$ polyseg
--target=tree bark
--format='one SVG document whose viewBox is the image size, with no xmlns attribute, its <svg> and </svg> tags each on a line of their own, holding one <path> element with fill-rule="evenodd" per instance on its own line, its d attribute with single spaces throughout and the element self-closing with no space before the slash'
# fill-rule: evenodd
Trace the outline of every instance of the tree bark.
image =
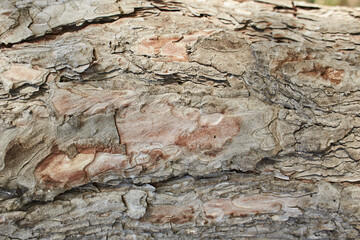
<svg viewBox="0 0 360 240">
<path fill-rule="evenodd" d="M 357 9 L 328 7 L 284 0 L 225 1 L 215 0 L 136 1 L 132 0 L 26 1 L 1 0 L 0 8 L 0 239 L 227 239 L 231 238 L 286 239 L 358 239 L 360 227 L 360 142 L 360 13 Z"/>
</svg>

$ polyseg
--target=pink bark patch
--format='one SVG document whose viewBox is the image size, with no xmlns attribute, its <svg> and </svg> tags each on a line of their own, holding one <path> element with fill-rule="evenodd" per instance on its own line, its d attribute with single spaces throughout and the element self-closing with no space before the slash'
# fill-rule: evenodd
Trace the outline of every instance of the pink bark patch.
<svg viewBox="0 0 360 240">
<path fill-rule="evenodd" d="M 179 224 L 191 221 L 194 217 L 194 215 L 195 211 L 193 206 L 180 206 L 165 205 L 161 206 L 156 206 L 152 208 L 149 209 L 142 219 L 143 222 L 157 223 L 159 224 L 170 223 Z"/>
<path fill-rule="evenodd" d="M 208 150 L 213 150 L 215 151 L 220 149 L 224 145 L 226 141 L 230 139 L 237 134 L 240 129 L 240 118 L 230 117 L 224 117 L 218 124 L 214 125 L 207 125 L 201 126 L 194 131 L 188 134 L 184 134 L 180 135 L 177 141 L 177 144 L 185 147 L 191 151 Z"/>
<path fill-rule="evenodd" d="M 97 153 L 95 158 L 94 161 L 87 166 L 85 172 L 91 177 L 93 177 L 110 170 L 124 170 L 131 167 L 129 164 L 129 157 L 126 155 L 120 154 L 116 154 L 100 152 L 98 153 Z"/>
<path fill-rule="evenodd" d="M 225 216 L 239 217 L 244 216 L 256 214 L 276 213 L 284 207 L 297 207 L 297 200 L 293 198 L 274 196 L 269 195 L 265 194 L 258 194 L 256 195 L 244 196 L 240 196 L 236 198 L 232 199 L 216 199 L 209 201 L 204 204 L 204 210 L 206 217 L 210 218 L 221 219 Z"/>
<path fill-rule="evenodd" d="M 147 38 L 143 40 L 137 45 L 136 50 L 137 54 L 150 56 L 159 58 L 156 60 L 167 62 L 174 61 L 178 61 L 183 62 L 188 61 L 188 55 L 186 50 L 186 46 L 195 42 L 201 36 L 208 35 L 213 31 L 192 31 L 187 34 L 183 35 L 176 34 L 174 35 L 168 35 L 154 36 Z"/>
<path fill-rule="evenodd" d="M 331 68 L 332 67 L 327 67 L 329 68 L 325 68 L 321 76 L 324 80 L 329 81 L 334 84 L 339 85 L 344 77 L 344 70 Z"/>
<path fill-rule="evenodd" d="M 36 179 L 51 187 L 77 186 L 83 184 L 87 182 L 87 177 L 84 171 L 85 167 L 94 160 L 95 154 L 94 150 L 91 152 L 86 152 L 77 154 L 74 158 L 70 159 L 66 154 L 62 153 L 56 153 L 52 154 L 39 164 L 36 169 L 34 174 Z"/>
<path fill-rule="evenodd" d="M 2 73 L 4 88 L 8 90 L 14 88 L 16 88 L 26 83 L 32 84 L 37 85 L 35 84 L 40 84 L 45 81 L 45 77 L 46 77 L 49 71 L 44 69 L 38 69 L 30 68 L 26 66 L 22 65 L 12 65 L 8 70 Z"/>
<path fill-rule="evenodd" d="M 83 91 L 76 89 L 60 89 L 56 90 L 52 99 L 52 102 L 57 113 L 61 115 L 70 115 L 82 112 L 86 115 L 91 115 L 99 113 L 105 112 L 107 107 L 112 106 L 119 108 L 128 104 L 132 100 L 134 96 L 132 91 L 107 91 L 91 90 Z"/>
<path fill-rule="evenodd" d="M 64 153 L 56 151 L 43 160 L 36 168 L 34 174 L 36 179 L 41 182 L 49 188 L 62 187 L 75 187 L 86 183 L 90 181 L 90 178 L 111 170 L 117 171 L 125 171 L 133 167 L 130 164 L 130 156 L 115 152 L 111 149 L 91 147 L 93 148 L 84 148 L 78 147 L 79 154 L 77 154 L 74 158 L 70 158 Z"/>
<path fill-rule="evenodd" d="M 175 144 L 180 133 L 181 134 L 189 133 L 197 127 L 197 121 L 195 120 L 183 118 L 176 116 L 172 113 L 172 107 L 166 103 L 159 103 L 152 103 L 140 109 L 133 109 L 127 112 L 125 116 L 119 116 L 116 123 L 121 137 L 121 142 L 127 145 L 127 146 L 138 143 L 145 143 L 150 144 L 159 143 L 163 146 Z"/>
<path fill-rule="evenodd" d="M 200 114 L 198 110 L 184 107 L 177 108 L 165 103 L 152 103 L 140 109 L 133 109 L 128 111 L 124 114 L 119 114 L 117 121 L 117 125 L 122 143 L 127 145 L 127 154 L 139 152 L 151 152 L 148 150 L 142 151 L 141 148 L 146 147 L 150 145 L 157 144 L 162 148 L 166 146 L 175 145 L 194 152 L 206 150 L 215 151 L 221 150 L 222 146 L 239 132 L 241 121 L 240 117 L 228 117 L 220 113 L 210 114 Z"/>
</svg>

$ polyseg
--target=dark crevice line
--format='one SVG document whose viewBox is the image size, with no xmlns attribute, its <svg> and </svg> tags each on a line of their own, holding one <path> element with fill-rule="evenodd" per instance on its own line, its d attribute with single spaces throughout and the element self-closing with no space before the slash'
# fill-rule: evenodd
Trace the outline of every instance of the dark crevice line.
<svg viewBox="0 0 360 240">
<path fill-rule="evenodd" d="M 39 36 L 32 36 L 28 38 L 24 39 L 19 42 L 15 43 L 4 44 L 4 43 L 0 44 L 0 49 L 8 49 L 20 44 L 25 43 L 37 43 L 46 40 L 52 40 L 59 36 L 60 36 L 66 33 L 76 32 L 82 30 L 91 25 L 98 24 L 102 24 L 111 23 L 116 21 L 122 18 L 132 17 L 136 17 L 139 13 L 155 8 L 135 8 L 133 13 L 125 14 L 120 14 L 112 16 L 103 17 L 97 18 L 91 20 L 85 21 L 79 25 L 79 23 L 72 23 L 68 25 L 61 26 L 51 29 L 50 33 Z"/>
<path fill-rule="evenodd" d="M 110 190 L 113 189 L 117 189 L 125 186 L 134 187 L 139 187 L 144 186 L 149 184 L 157 188 L 172 182 L 182 180 L 188 179 L 192 179 L 195 181 L 207 180 L 219 178 L 229 176 L 235 174 L 240 174 L 259 175 L 259 173 L 251 170 L 247 171 L 243 171 L 235 169 L 231 169 L 218 172 L 211 173 L 203 175 L 192 175 L 188 173 L 184 173 L 180 175 L 175 176 L 173 175 L 163 180 L 157 181 L 156 180 L 148 183 L 135 183 L 133 180 L 135 179 L 119 179 L 119 183 L 116 185 L 111 185 L 107 183 L 90 182 L 80 186 L 74 187 L 56 195 L 53 200 L 48 200 L 30 199 L 19 208 L 18 207 L 17 211 L 28 211 L 29 208 L 36 206 L 45 205 L 52 202 L 57 201 L 63 201 L 62 197 L 68 194 L 80 193 L 89 192 L 101 192 L 101 189 L 106 189 Z M 21 196 L 12 196 L 15 197 L 22 197 Z"/>
<path fill-rule="evenodd" d="M 116 118 L 119 113 L 119 111 L 120 110 L 116 109 L 115 108 L 113 117 L 114 121 L 114 124 L 117 132 L 119 144 L 122 144 L 121 141 L 122 143 L 121 139 L 120 130 L 117 124 L 117 120 Z"/>
</svg>

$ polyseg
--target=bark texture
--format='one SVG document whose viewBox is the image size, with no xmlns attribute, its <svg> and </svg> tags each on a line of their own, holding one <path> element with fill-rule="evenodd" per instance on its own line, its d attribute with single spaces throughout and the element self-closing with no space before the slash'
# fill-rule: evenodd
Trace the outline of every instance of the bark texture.
<svg viewBox="0 0 360 240">
<path fill-rule="evenodd" d="M 359 239 L 360 221 L 360 117 L 360 12 L 356 9 L 327 7 L 283 0 L 231 1 L 210 0 L 154 1 L 114 0 L 43 0 L 23 1 L 1 0 L 0 8 L 0 239 L 223 239 L 227 238 L 318 239 Z"/>
</svg>

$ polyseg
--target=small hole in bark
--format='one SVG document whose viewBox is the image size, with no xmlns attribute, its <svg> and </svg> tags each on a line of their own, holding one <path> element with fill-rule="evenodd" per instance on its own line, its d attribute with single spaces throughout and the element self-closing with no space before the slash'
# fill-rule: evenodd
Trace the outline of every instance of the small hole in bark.
<svg viewBox="0 0 360 240">
<path fill-rule="evenodd" d="M 214 140 L 216 137 L 216 135 L 214 135 Z"/>
</svg>

